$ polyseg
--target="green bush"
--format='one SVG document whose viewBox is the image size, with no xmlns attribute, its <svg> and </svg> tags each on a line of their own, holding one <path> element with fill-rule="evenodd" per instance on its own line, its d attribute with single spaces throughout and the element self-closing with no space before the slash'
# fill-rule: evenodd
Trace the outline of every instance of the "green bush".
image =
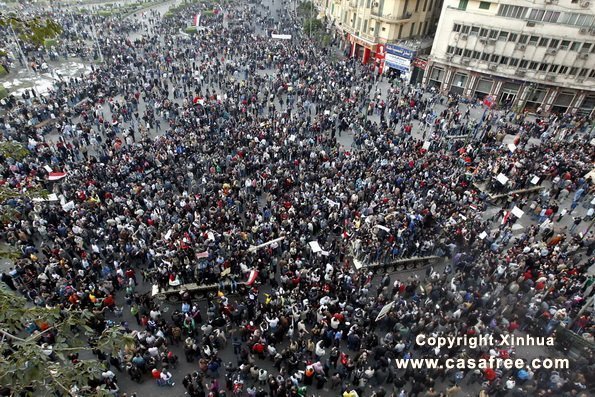
<svg viewBox="0 0 595 397">
<path fill-rule="evenodd" d="M 4 76 L 8 74 L 8 72 L 4 66 L 2 65 L 0 65 L 0 76 Z M 1 87 L 3 88 L 3 86 L 0 86 Z"/>
<path fill-rule="evenodd" d="M 44 42 L 44 46 L 47 48 L 49 48 L 57 46 L 58 42 L 58 40 L 54 39 L 45 39 Z"/>
<path fill-rule="evenodd" d="M 4 98 L 8 96 L 8 90 L 2 85 L 0 85 L 0 99 Z"/>
<path fill-rule="evenodd" d="M 102 10 L 98 12 L 98 15 L 103 17 L 107 17 L 111 16 L 113 12 L 111 11 L 106 10 Z"/>
<path fill-rule="evenodd" d="M 185 29 L 184 32 L 188 34 L 196 34 L 197 32 L 197 28 L 194 26 L 190 26 Z"/>
</svg>

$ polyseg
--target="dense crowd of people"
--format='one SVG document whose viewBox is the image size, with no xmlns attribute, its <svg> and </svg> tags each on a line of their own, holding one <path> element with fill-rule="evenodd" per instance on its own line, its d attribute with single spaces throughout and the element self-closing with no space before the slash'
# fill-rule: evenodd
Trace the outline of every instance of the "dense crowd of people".
<svg viewBox="0 0 595 397">
<path fill-rule="evenodd" d="M 490 110 L 469 139 L 447 139 L 465 127 L 469 113 L 456 96 L 425 92 L 423 88 L 393 80 L 388 93 L 382 92 L 376 71 L 354 59 L 337 59 L 301 33 L 284 7 L 274 15 L 257 3 L 230 2 L 202 19 L 206 28 L 198 35 L 182 35 L 188 16 L 205 10 L 205 4 L 192 4 L 164 20 L 153 10 L 136 20 L 97 19 L 104 62 L 87 75 L 60 81 L 44 96 L 32 91 L 5 101 L 0 131 L 4 140 L 20 141 L 30 152 L 21 158 L 2 155 L 1 184 L 20 190 L 43 187 L 56 196 L 45 201 L 10 199 L 4 204 L 15 216 L 2 227 L 3 240 L 19 248 L 22 256 L 2 279 L 36 305 L 94 309 L 93 328 L 100 332 L 129 311 L 138 324 L 122 326 L 137 342 L 121 352 L 93 351 L 106 368 L 101 377 L 71 391 L 83 396 L 85 387 L 103 385 L 115 395 L 123 395 L 111 366 L 138 382 L 151 376 L 159 386 L 183 385 L 188 395 L 302 396 L 324 394 L 348 396 L 452 396 L 468 390 L 490 396 L 586 396 L 593 392 L 593 351 L 587 351 L 567 370 L 510 370 L 396 369 L 396 358 L 478 358 L 515 356 L 515 349 L 452 347 L 434 350 L 416 344 L 416 335 L 462 336 L 493 335 L 498 340 L 507 334 L 555 335 L 561 326 L 593 340 L 592 312 L 583 309 L 592 290 L 593 278 L 586 273 L 593 264 L 593 180 L 585 177 L 594 161 L 584 118 L 570 116 L 533 119 L 504 110 Z M 353 266 L 353 259 L 369 264 L 434 255 L 449 261 L 444 272 L 429 268 L 425 275 L 377 275 Z M 137 285 L 156 284 L 162 291 L 179 284 L 226 285 L 203 306 L 187 291 L 171 315 Z M 187 362 L 197 362 L 197 370 L 185 376 L 176 372 L 178 348 Z M 293 34 L 292 41 L 274 41 L 266 35 L 275 29 Z M 517 208 L 534 221 L 520 231 Z M 221 352 L 232 347 L 237 361 L 224 363 Z M 505 133 L 518 136 L 513 147 L 501 143 Z M 353 135 L 353 146 L 342 146 L 342 134 Z M 255 282 L 242 287 L 252 271 L 259 272 Z M 392 301 L 394 306 L 376 322 L 382 308 Z M 249 249 L 280 237 L 284 239 L 256 250 Z M 532 197 L 517 191 L 541 187 Z M 54 173 L 66 173 L 66 178 L 48 181 Z M 503 197 L 494 212 L 493 194 Z M 509 179 L 505 184 L 495 178 L 501 173 Z M 540 139 L 540 145 L 529 145 L 529 138 Z M 424 131 L 421 139 L 413 132 L 414 127 Z M 240 23 L 254 17 L 258 24 Z M 561 226 L 572 216 L 572 227 Z"/>
</svg>

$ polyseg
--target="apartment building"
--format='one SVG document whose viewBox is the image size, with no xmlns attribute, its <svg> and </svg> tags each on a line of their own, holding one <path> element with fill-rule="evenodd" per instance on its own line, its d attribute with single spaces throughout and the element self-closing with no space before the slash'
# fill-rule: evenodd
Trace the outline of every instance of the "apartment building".
<svg viewBox="0 0 595 397">
<path fill-rule="evenodd" d="M 452 92 L 472 98 L 487 99 L 496 103 L 510 105 L 513 109 L 533 112 L 540 108 L 546 112 L 592 115 L 595 103 L 595 2 L 586 0 L 445 0 L 423 82 L 445 92 Z"/>
<path fill-rule="evenodd" d="M 424 37 L 434 32 L 436 28 L 442 0 L 315 0 L 319 7 L 323 11 L 329 22 L 343 41 L 352 56 L 359 58 L 364 63 L 375 62 L 381 73 L 383 71 L 385 55 L 401 58 L 403 54 L 412 57 L 399 59 L 392 63 L 387 64 L 388 68 L 399 64 L 401 68 L 405 68 L 408 62 L 413 69 L 415 52 L 405 46 L 398 45 L 407 40 Z"/>
</svg>

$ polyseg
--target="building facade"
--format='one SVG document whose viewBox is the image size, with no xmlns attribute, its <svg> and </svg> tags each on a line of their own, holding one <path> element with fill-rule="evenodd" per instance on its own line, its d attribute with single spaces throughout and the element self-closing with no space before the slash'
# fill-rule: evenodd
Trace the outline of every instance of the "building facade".
<svg viewBox="0 0 595 397">
<path fill-rule="evenodd" d="M 471 98 L 487 100 L 502 105 L 507 105 L 518 111 L 536 112 L 539 108 L 545 112 L 592 115 L 595 104 L 595 2 L 586 0 L 445 0 L 423 82 L 444 92 L 452 92 Z"/>
<path fill-rule="evenodd" d="M 345 45 L 346 52 L 366 63 L 375 62 L 381 72 L 384 64 L 384 57 L 387 52 L 386 45 L 399 43 L 405 40 L 427 36 L 435 31 L 441 6 L 443 0 L 316 0 L 319 7 L 324 13 L 333 29 Z"/>
</svg>

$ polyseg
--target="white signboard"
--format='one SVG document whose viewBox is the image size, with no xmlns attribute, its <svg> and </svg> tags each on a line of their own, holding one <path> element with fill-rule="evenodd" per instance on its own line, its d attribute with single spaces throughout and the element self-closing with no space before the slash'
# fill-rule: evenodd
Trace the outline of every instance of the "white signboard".
<svg viewBox="0 0 595 397">
<path fill-rule="evenodd" d="M 394 305 L 394 301 L 387 304 L 382 308 L 377 317 L 375 320 L 376 322 L 386 317 L 387 313 L 391 310 Z"/>
<path fill-rule="evenodd" d="M 286 40 L 291 40 L 292 36 L 288 34 L 271 34 L 271 38 L 275 39 Z"/>
<path fill-rule="evenodd" d="M 501 173 L 495 178 L 503 185 L 504 185 L 508 182 L 509 178 L 505 175 Z"/>
<path fill-rule="evenodd" d="M 385 231 L 388 232 L 390 232 L 390 229 L 382 225 L 375 225 L 375 227 Z"/>
<path fill-rule="evenodd" d="M 514 207 L 511 212 L 512 212 L 513 215 L 520 219 L 523 215 L 525 213 L 521 209 L 516 206 L 514 206 Z"/>
<path fill-rule="evenodd" d="M 309 244 L 311 248 L 314 253 L 322 252 L 323 251 L 321 247 L 317 241 L 310 241 Z"/>
</svg>

